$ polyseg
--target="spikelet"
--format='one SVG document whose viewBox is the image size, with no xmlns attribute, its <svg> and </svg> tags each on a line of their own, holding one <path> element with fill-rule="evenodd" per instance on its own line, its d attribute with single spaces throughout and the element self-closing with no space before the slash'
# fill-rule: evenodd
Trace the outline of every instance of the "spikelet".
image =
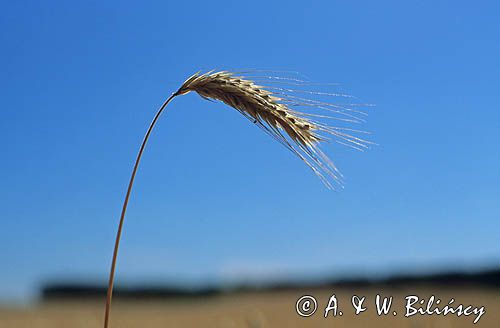
<svg viewBox="0 0 500 328">
<path fill-rule="evenodd" d="M 358 122 L 363 121 L 356 115 L 364 113 L 346 107 L 326 102 L 299 97 L 292 93 L 299 91 L 317 95 L 326 94 L 306 91 L 275 87 L 264 87 L 247 78 L 228 71 L 212 72 L 202 74 L 197 73 L 187 79 L 174 95 L 181 95 L 193 91 L 206 99 L 212 99 L 220 101 L 234 108 L 290 150 L 310 167 L 328 187 L 332 187 L 329 177 L 340 185 L 342 176 L 330 159 L 319 149 L 319 144 L 334 137 L 337 142 L 349 145 L 358 149 L 365 149 L 371 143 L 348 133 L 352 132 L 364 132 L 346 128 L 334 127 L 314 120 L 311 118 L 334 119 L 350 122 Z M 337 116 L 322 115 L 291 109 L 295 106 L 307 107 L 335 113 Z M 299 80 L 292 80 L 296 83 L 304 82 Z"/>
</svg>

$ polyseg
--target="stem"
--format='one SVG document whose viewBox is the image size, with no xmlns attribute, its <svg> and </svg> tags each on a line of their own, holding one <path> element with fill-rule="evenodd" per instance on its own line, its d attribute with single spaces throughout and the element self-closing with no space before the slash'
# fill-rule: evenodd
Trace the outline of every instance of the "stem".
<svg viewBox="0 0 500 328">
<path fill-rule="evenodd" d="M 107 293 L 105 313 L 104 324 L 104 328 L 108 328 L 113 289 L 116 263 L 122 230 L 126 211 L 129 199 L 136 174 L 143 152 L 152 130 L 161 114 L 168 104 L 179 93 L 174 93 L 168 98 L 158 110 L 147 131 L 144 137 L 134 165 L 123 205 L 120 219 L 117 232 L 112 261 L 109 277 L 109 281 L 107 289 Z"/>
</svg>

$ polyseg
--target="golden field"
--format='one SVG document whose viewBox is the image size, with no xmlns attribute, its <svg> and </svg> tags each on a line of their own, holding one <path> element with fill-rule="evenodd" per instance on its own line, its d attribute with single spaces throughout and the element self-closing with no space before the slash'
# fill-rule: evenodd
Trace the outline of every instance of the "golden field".
<svg viewBox="0 0 500 328">
<path fill-rule="evenodd" d="M 487 327 L 496 328 L 500 327 L 500 290 L 484 288 L 445 289 L 441 287 L 417 287 L 401 289 L 352 289 L 238 293 L 193 300 L 165 301 L 117 301 L 113 304 L 111 318 L 111 327 L 128 328 L 204 327 L 215 328 L 247 327 L 252 328 L 275 327 L 407 327 L 415 328 L 420 327 Z M 103 300 L 96 302 L 86 301 L 42 302 L 27 308 L 10 308 L 5 306 L 0 309 L 0 328 L 39 328 L 102 327 L 102 322 L 104 305 Z M 405 319 L 405 298 L 409 295 L 416 295 L 427 300 L 432 294 L 442 300 L 442 304 L 446 305 L 452 297 L 456 300 L 453 304 L 473 305 L 479 307 L 484 306 L 486 311 L 477 324 L 473 324 L 475 316 L 437 315 L 415 315 Z M 299 317 L 295 308 L 296 301 L 304 294 L 313 295 L 318 301 L 318 310 L 313 316 L 306 318 Z M 394 303 L 388 316 L 378 316 L 375 307 L 375 297 L 378 293 L 384 296 L 394 296 Z M 339 308 L 343 315 L 323 317 L 323 312 L 332 293 L 336 295 Z M 365 306 L 368 310 L 356 316 L 351 301 L 353 295 L 366 296 Z M 398 313 L 395 317 L 393 311 Z"/>
</svg>

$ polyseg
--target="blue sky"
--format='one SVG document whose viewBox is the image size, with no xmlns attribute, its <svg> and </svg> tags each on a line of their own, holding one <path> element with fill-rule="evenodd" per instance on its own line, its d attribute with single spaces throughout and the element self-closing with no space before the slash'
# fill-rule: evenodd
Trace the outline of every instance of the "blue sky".
<svg viewBox="0 0 500 328">
<path fill-rule="evenodd" d="M 189 283 L 289 277 L 314 277 L 332 274 L 372 275 L 397 271 L 436 270 L 447 267 L 470 269 L 500 263 L 500 147 L 500 115 L 498 105 L 500 42 L 499 5 L 494 2 L 442 1 L 308 1 L 194 2 L 2 1 L 0 15 L 0 97 L 2 104 L 0 182 L 0 300 L 30 299 L 41 283 L 70 277 L 104 281 L 108 271 L 118 216 L 135 154 L 147 126 L 157 107 L 185 78 L 200 69 L 225 68 L 250 68 L 299 71 L 315 82 L 340 82 L 343 89 L 375 105 L 364 128 L 374 132 L 372 139 L 380 145 L 365 153 L 334 146 L 325 149 L 345 175 L 345 190 L 330 192 L 300 161 L 233 110 L 221 104 L 206 102 L 193 94 L 175 99 L 156 127 L 143 159 L 129 207 L 118 265 L 117 280 L 123 282 L 150 280 Z"/>
</svg>

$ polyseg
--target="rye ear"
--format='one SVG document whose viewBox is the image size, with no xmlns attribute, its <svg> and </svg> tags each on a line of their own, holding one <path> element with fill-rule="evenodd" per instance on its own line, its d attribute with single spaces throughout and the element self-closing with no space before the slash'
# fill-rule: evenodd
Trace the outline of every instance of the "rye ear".
<svg viewBox="0 0 500 328">
<path fill-rule="evenodd" d="M 363 122 L 359 115 L 365 114 L 348 106 L 319 101 L 297 96 L 297 92 L 320 96 L 339 96 L 346 97 L 346 95 L 291 89 L 287 87 L 262 86 L 250 79 L 225 71 L 212 71 L 204 74 L 197 73 L 188 78 L 177 91 L 170 96 L 158 110 L 149 127 L 144 137 L 137 156 L 130 179 L 122 209 L 114 249 L 108 284 L 104 323 L 104 328 L 108 328 L 114 281 L 116 262 L 126 210 L 137 170 L 144 150 L 152 130 L 163 111 L 173 98 L 193 91 L 206 99 L 220 101 L 234 108 L 291 151 L 309 166 L 321 179 L 327 187 L 332 187 L 330 180 L 341 185 L 341 174 L 327 156 L 322 153 L 317 145 L 330 139 L 336 139 L 336 141 L 361 150 L 367 148 L 370 142 L 350 134 L 353 132 L 364 133 L 350 128 L 335 127 L 318 121 L 331 119 L 354 123 Z M 305 86 L 305 82 L 295 79 L 267 77 L 271 80 L 276 78 L 283 85 L 288 84 Z M 319 110 L 319 112 L 294 110 L 293 107 L 299 107 Z M 266 81 L 270 84 L 275 81 Z"/>
</svg>

